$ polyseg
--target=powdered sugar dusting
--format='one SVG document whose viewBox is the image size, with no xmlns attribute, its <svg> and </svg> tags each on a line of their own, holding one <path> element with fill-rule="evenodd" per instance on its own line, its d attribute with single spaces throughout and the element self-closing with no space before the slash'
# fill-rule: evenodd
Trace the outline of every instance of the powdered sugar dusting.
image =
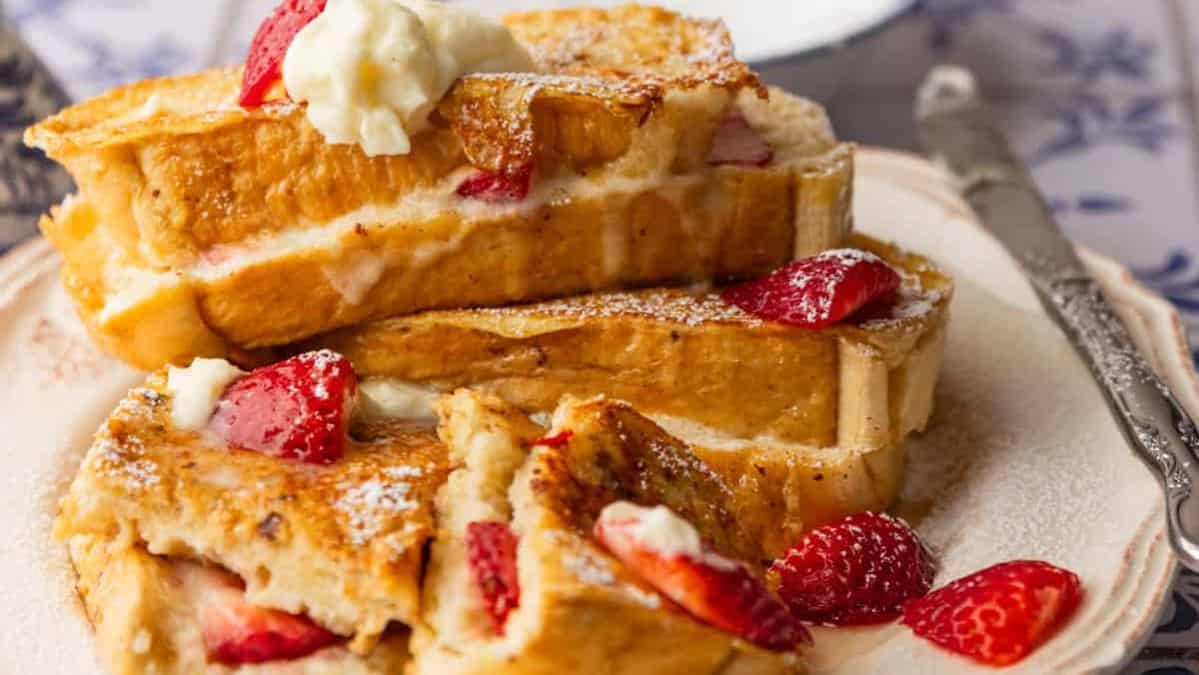
<svg viewBox="0 0 1199 675">
<path fill-rule="evenodd" d="M 761 320 L 724 301 L 718 294 L 704 291 L 694 293 L 683 290 L 658 289 L 649 291 L 604 293 L 580 296 L 516 309 L 504 308 L 477 310 L 481 313 L 502 316 L 510 316 L 517 312 L 530 315 L 545 315 L 577 320 L 605 319 L 627 317 L 643 318 L 695 327 L 711 323 L 734 323 L 755 327 L 763 325 Z"/>
<path fill-rule="evenodd" d="M 140 491 L 159 484 L 161 480 L 156 463 L 146 458 L 140 439 L 128 437 L 120 444 L 109 438 L 100 438 L 92 450 L 88 460 L 91 470 L 95 473 L 121 482 L 128 491 Z"/>
<path fill-rule="evenodd" d="M 413 489 L 408 480 L 422 476 L 421 468 L 403 466 L 382 469 L 382 477 L 357 484 L 343 483 L 339 487 L 343 492 L 334 507 L 347 518 L 352 543 L 359 546 L 367 544 L 386 528 L 391 520 L 402 513 L 419 509 L 420 503 L 409 498 Z"/>
</svg>

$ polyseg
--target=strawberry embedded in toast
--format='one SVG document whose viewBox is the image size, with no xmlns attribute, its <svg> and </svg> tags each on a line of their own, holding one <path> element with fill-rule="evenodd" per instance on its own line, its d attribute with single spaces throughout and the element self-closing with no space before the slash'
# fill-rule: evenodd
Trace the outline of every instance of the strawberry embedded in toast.
<svg viewBox="0 0 1199 675">
<path fill-rule="evenodd" d="M 517 552 L 517 540 L 508 524 L 497 522 L 473 522 L 468 525 L 465 541 L 468 561 L 475 583 L 482 596 L 486 610 L 493 620 L 496 633 L 502 635 L 507 618 L 511 611 L 519 606 L 520 594 L 516 560 Z"/>
<path fill-rule="evenodd" d="M 758 133 L 752 128 L 742 112 L 734 108 L 717 129 L 708 159 L 708 164 L 714 166 L 765 167 L 773 161 L 774 151 Z"/>
<path fill-rule="evenodd" d="M 256 664 L 301 658 L 324 648 L 341 642 L 342 638 L 321 627 L 307 617 L 252 605 L 245 600 L 244 585 L 237 576 L 221 570 L 185 562 L 179 566 L 186 585 L 192 590 L 208 660 L 228 665 Z"/>
<path fill-rule="evenodd" d="M 493 204 L 501 204 L 521 202 L 527 197 L 530 191 L 534 169 L 532 165 L 526 165 L 506 173 L 480 170 L 471 175 L 459 185 L 456 191 L 457 195 L 463 198 L 474 199 Z"/>
</svg>

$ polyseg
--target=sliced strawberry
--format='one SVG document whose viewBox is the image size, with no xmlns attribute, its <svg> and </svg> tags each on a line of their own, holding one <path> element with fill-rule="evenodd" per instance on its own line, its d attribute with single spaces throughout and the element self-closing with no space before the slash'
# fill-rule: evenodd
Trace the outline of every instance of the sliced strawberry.
<svg viewBox="0 0 1199 675">
<path fill-rule="evenodd" d="M 1042 562 L 1015 561 L 1000 564 L 958 580 L 919 599 L 909 601 L 904 605 L 902 623 L 910 626 L 915 633 L 948 650 L 989 665 L 1003 666 L 1018 662 L 1047 640 L 1070 619 L 1080 604 L 1083 594 L 1080 579 L 1073 573 Z"/>
<path fill-rule="evenodd" d="M 333 352 L 325 350 L 305 354 L 256 370 L 228 387 L 224 393 L 209 426 L 222 439 L 235 446 L 280 458 L 326 464 L 338 460 L 345 451 L 350 413 L 357 390 L 356 376 L 348 360 Z"/>
<path fill-rule="evenodd" d="M 505 522 L 473 522 L 468 525 L 465 541 L 469 565 L 474 579 L 484 601 L 485 608 L 492 619 L 497 634 L 503 634 L 507 618 L 511 611 L 519 606 L 520 594 L 517 566 L 517 538 Z"/>
<path fill-rule="evenodd" d="M 545 437 L 535 442 L 534 445 L 554 448 L 558 448 L 566 446 L 575 433 L 570 430 L 565 430 L 560 433 Z"/>
<path fill-rule="evenodd" d="M 239 100 L 241 106 L 249 108 L 261 105 L 270 89 L 282 79 L 282 62 L 296 35 L 325 10 L 327 0 L 284 0 L 260 26 L 252 42 L 244 73 L 242 89 Z"/>
<path fill-rule="evenodd" d="M 533 171 L 532 164 L 506 173 L 500 173 L 485 171 L 478 171 L 461 183 L 457 189 L 457 193 L 460 197 L 480 200 L 486 202 L 496 204 L 513 203 L 522 201 L 528 196 L 531 186 Z"/>
<path fill-rule="evenodd" d="M 892 297 L 902 283 L 899 274 L 885 262 L 872 253 L 854 249 L 838 249 L 794 262 L 764 278 L 729 287 L 721 294 L 725 301 L 761 318 L 805 328 L 818 329 L 833 325 L 845 319 L 872 302 Z"/>
<path fill-rule="evenodd" d="M 713 166 L 727 165 L 757 167 L 763 167 L 771 163 L 774 156 L 773 150 L 751 126 L 739 110 L 734 109 L 726 117 L 718 128 L 713 139 L 713 145 L 707 162 Z"/>
<path fill-rule="evenodd" d="M 648 583 L 698 619 L 767 649 L 788 650 L 810 642 L 811 638 L 806 629 L 754 575 L 746 565 L 715 553 L 702 546 L 696 529 L 664 507 L 650 509 L 618 501 L 604 509 L 594 527 L 595 537 L 616 557 Z"/>
<path fill-rule="evenodd" d="M 904 601 L 925 595 L 930 588 L 936 572 L 936 564 L 931 554 L 913 530 L 903 521 L 885 514 L 862 513 L 809 532 L 770 568 L 770 578 L 776 582 L 779 595 L 797 617 L 812 622 L 838 626 L 871 624 L 889 621 L 899 616 Z"/>
<path fill-rule="evenodd" d="M 341 642 L 342 638 L 324 629 L 305 616 L 250 605 L 246 602 L 242 582 L 237 576 L 217 569 L 189 564 L 184 570 L 188 587 L 193 591 L 208 659 L 228 665 L 253 664 L 301 658 L 321 649 Z"/>
</svg>

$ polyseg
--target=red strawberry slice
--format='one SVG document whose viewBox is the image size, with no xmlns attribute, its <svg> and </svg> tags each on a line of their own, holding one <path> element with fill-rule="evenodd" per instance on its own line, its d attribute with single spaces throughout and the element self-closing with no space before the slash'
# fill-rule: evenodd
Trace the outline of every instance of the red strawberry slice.
<svg viewBox="0 0 1199 675">
<path fill-rule="evenodd" d="M 649 509 L 618 501 L 603 511 L 594 528 L 595 537 L 616 557 L 648 583 L 698 619 L 767 649 L 788 650 L 811 642 L 810 634 L 776 597 L 772 595 L 745 565 L 708 550 L 699 543 L 699 535 L 691 525 L 663 507 Z"/>
<path fill-rule="evenodd" d="M 812 622 L 838 626 L 874 624 L 889 621 L 899 616 L 904 601 L 925 595 L 930 589 L 937 568 L 933 557 L 913 530 L 901 520 L 885 514 L 862 513 L 809 532 L 770 568 L 770 577 L 776 582 L 779 595 L 797 617 Z"/>
<path fill-rule="evenodd" d="M 479 171 L 469 177 L 458 186 L 457 193 L 460 197 L 479 200 L 495 204 L 516 203 L 524 200 L 528 195 L 531 188 L 533 165 L 527 165 L 506 173 Z"/>
<path fill-rule="evenodd" d="M 555 435 L 545 437 L 535 442 L 534 446 L 543 446 L 553 448 L 560 448 L 566 446 L 575 433 L 570 430 L 564 430 Z"/>
<path fill-rule="evenodd" d="M 189 565 L 186 573 L 189 577 L 189 585 L 193 590 L 208 660 L 228 665 L 253 664 L 302 658 L 324 648 L 341 642 L 342 638 L 324 629 L 305 616 L 250 605 L 246 602 L 241 580 L 234 575 L 212 568 Z"/>
<path fill-rule="evenodd" d="M 493 620 L 496 633 L 502 635 L 507 618 L 511 611 L 519 606 L 520 593 L 517 568 L 517 538 L 505 522 L 472 522 L 468 526 L 465 540 L 469 565 L 475 582 L 483 597 L 485 608 Z"/>
<path fill-rule="evenodd" d="M 958 580 L 921 598 L 904 603 L 902 621 L 918 635 L 948 650 L 992 666 L 1004 666 L 1020 661 L 1048 639 L 1070 619 L 1080 604 L 1083 594 L 1080 580 L 1075 574 L 1043 562 L 1015 561 L 1000 564 Z"/>
<path fill-rule="evenodd" d="M 327 350 L 305 354 L 256 370 L 229 386 L 224 393 L 209 426 L 221 438 L 232 445 L 274 457 L 323 464 L 332 463 L 343 455 L 347 440 L 348 421 L 357 389 L 357 380 L 351 364 L 343 356 Z"/>
<path fill-rule="evenodd" d="M 252 42 L 244 73 L 242 89 L 239 100 L 241 106 L 248 108 L 262 105 L 268 92 L 282 77 L 282 62 L 296 35 L 325 10 L 327 0 L 284 0 L 260 26 Z"/>
<path fill-rule="evenodd" d="M 739 110 L 734 109 L 726 117 L 716 131 L 708 160 L 709 165 L 716 166 L 728 165 L 754 167 L 764 167 L 772 162 L 774 155 L 773 150 L 751 126 Z"/>
<path fill-rule="evenodd" d="M 885 262 L 872 253 L 854 249 L 838 249 L 794 262 L 764 278 L 728 287 L 722 294 L 724 300 L 755 316 L 804 328 L 819 329 L 833 325 L 849 317 L 870 303 L 893 297 L 902 282 L 899 274 Z"/>
</svg>

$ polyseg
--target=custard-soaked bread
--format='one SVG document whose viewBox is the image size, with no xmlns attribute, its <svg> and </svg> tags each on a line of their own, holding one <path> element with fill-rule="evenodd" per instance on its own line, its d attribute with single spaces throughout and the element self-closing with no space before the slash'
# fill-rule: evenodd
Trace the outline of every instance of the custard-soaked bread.
<svg viewBox="0 0 1199 675">
<path fill-rule="evenodd" d="M 96 633 L 99 653 L 112 675 L 221 675 L 291 673 L 302 675 L 394 675 L 402 672 L 408 660 L 407 631 L 390 630 L 367 656 L 355 654 L 341 645 L 331 645 L 299 659 L 264 665 L 228 665 L 210 660 L 205 647 L 202 605 L 206 580 L 228 573 L 203 567 L 200 563 L 149 554 L 143 546 L 119 544 L 116 530 L 110 536 L 82 535 L 71 538 L 69 554 L 78 576 L 78 588 L 88 616 Z"/>
<path fill-rule="evenodd" d="M 457 467 L 436 499 L 440 526 L 424 588 L 423 620 L 413 635 L 413 671 L 416 675 L 461 673 L 518 674 L 580 672 L 619 675 L 677 673 L 788 673 L 798 669 L 797 654 L 764 650 L 697 621 L 659 595 L 638 576 L 604 551 L 589 534 L 601 508 L 618 499 L 665 505 L 688 518 L 708 540 L 730 555 L 749 544 L 723 503 L 730 489 L 692 455 L 667 447 L 643 445 L 592 432 L 609 424 L 611 409 L 605 405 L 571 404 L 558 411 L 551 434 L 568 429 L 575 433 L 563 443 L 533 445 L 546 431 L 498 399 L 463 390 L 442 401 L 440 433 Z M 508 523 L 518 539 L 516 557 L 520 601 L 498 631 L 472 574 L 466 541 L 469 524 L 484 521 Z"/>
<path fill-rule="evenodd" d="M 352 650 L 367 654 L 391 622 L 408 623 L 417 617 L 423 548 L 434 531 L 432 501 L 447 472 L 444 449 L 430 430 L 397 423 L 367 425 L 356 432 L 343 457 L 328 465 L 305 464 L 226 446 L 208 432 L 182 431 L 172 423 L 173 399 L 160 372 L 129 394 L 101 429 L 62 505 L 55 529 L 61 539 L 97 538 L 111 554 L 140 547 L 157 557 L 207 562 L 224 568 L 244 580 L 246 599 L 256 605 L 303 614 L 327 630 L 349 639 Z"/>
<path fill-rule="evenodd" d="M 849 244 L 877 253 L 905 276 L 904 294 L 894 308 L 822 330 L 802 329 L 758 319 L 723 301 L 717 292 L 662 289 L 583 296 L 537 304 L 494 309 L 439 311 L 360 325 L 314 339 L 300 349 L 327 347 L 348 356 L 361 376 L 393 378 L 443 391 L 465 386 L 493 392 L 529 412 L 553 410 L 562 396 L 607 396 L 628 401 L 650 416 L 683 419 L 728 437 L 847 450 L 875 450 L 892 447 L 927 423 L 940 362 L 952 282 L 926 259 L 856 234 Z"/>
<path fill-rule="evenodd" d="M 44 232 L 66 256 L 65 279 L 88 325 L 107 350 L 141 367 L 289 342 L 362 320 L 435 308 L 494 305 L 656 282 L 739 278 L 758 275 L 792 258 L 838 245 L 850 228 L 852 149 L 837 142 L 820 107 L 775 90 L 765 99 L 755 76 L 735 58 L 723 27 L 650 8 L 586 12 L 587 28 L 577 25 L 574 11 L 514 16 L 512 26 L 547 72 L 466 76 L 460 80 L 434 113 L 434 128 L 416 137 L 410 155 L 368 157 L 355 145 L 329 145 L 309 123 L 302 105 L 276 102 L 250 111 L 235 107 L 240 71 L 225 70 L 135 84 L 69 109 L 29 130 L 27 140 L 67 166 L 80 186 L 81 198 L 42 221 Z M 479 169 L 522 176 L 535 166 L 529 196 L 503 205 L 457 195 L 458 188 Z M 748 119 L 748 131 L 768 144 L 774 156 L 710 163 L 722 129 L 745 134 L 746 128 L 721 124 L 734 112 Z"/>
</svg>

